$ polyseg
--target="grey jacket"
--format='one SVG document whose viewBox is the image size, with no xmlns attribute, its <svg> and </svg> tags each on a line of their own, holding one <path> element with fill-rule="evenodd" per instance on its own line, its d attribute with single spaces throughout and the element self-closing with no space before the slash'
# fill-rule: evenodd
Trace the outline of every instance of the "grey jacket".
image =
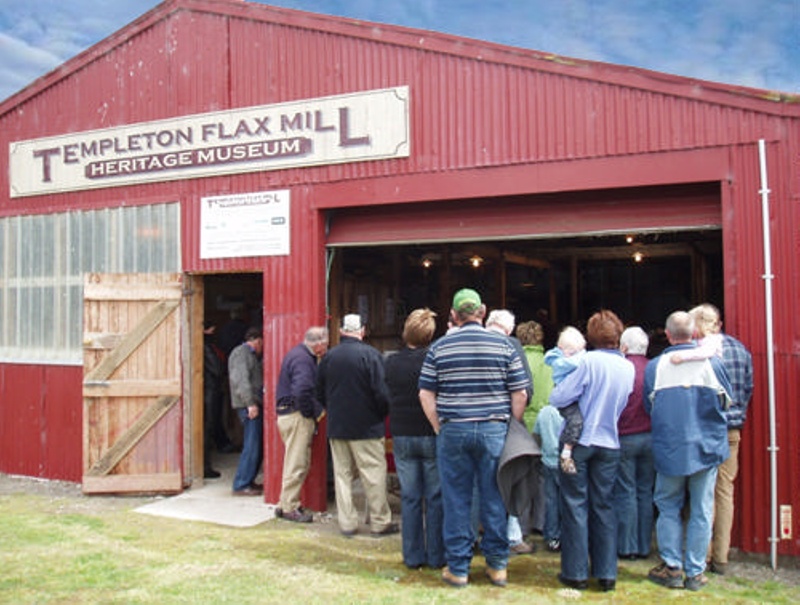
<svg viewBox="0 0 800 605">
<path fill-rule="evenodd" d="M 262 362 L 250 345 L 246 342 L 236 347 L 231 353 L 228 361 L 229 377 L 231 396 L 231 404 L 234 409 L 241 408 L 246 408 L 252 405 L 263 406 L 263 395 L 264 391 Z"/>
</svg>

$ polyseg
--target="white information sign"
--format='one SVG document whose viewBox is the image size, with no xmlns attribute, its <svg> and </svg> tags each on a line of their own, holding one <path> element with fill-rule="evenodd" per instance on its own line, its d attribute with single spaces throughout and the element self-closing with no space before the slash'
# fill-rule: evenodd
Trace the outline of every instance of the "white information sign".
<svg viewBox="0 0 800 605">
<path fill-rule="evenodd" d="M 243 194 L 227 195 L 201 198 L 201 213 L 200 258 L 205 259 L 240 257 L 289 255 L 290 251 L 290 193 L 287 189 Z"/>
<path fill-rule="evenodd" d="M 410 156 L 409 127 L 409 87 L 402 86 L 286 103 L 221 111 L 10 143 L 9 149 L 10 196 L 17 197 L 170 180 L 341 163 L 406 157 Z"/>
</svg>

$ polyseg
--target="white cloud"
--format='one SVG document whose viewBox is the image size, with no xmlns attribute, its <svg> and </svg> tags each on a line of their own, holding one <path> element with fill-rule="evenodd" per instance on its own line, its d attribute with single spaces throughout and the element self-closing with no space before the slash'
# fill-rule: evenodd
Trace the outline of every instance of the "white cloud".
<svg viewBox="0 0 800 605">
<path fill-rule="evenodd" d="M 23 40 L 15 38 L 0 32 L 0 54 L 3 58 L 0 62 L 0 99 L 29 83 L 33 79 L 56 67 L 62 62 L 61 58 L 46 50 L 32 46 Z"/>
<path fill-rule="evenodd" d="M 0 32 L 0 55 L 5 56 L 4 63 L 12 68 L 17 67 L 31 66 L 38 69 L 43 69 L 55 67 L 60 63 L 61 59 L 59 56 L 47 50 L 38 47 L 32 46 L 25 41 L 13 37 Z"/>
</svg>

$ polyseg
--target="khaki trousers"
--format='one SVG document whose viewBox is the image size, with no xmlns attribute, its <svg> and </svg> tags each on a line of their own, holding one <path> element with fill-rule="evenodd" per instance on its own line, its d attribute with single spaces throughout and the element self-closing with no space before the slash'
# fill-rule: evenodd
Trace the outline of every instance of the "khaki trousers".
<svg viewBox="0 0 800 605">
<path fill-rule="evenodd" d="M 298 411 L 284 415 L 279 415 L 277 419 L 278 430 L 285 447 L 282 481 L 282 488 L 279 503 L 279 507 L 285 512 L 292 512 L 300 507 L 300 493 L 304 482 L 310 468 L 312 442 L 315 430 L 315 423 L 313 419 L 303 417 Z"/>
<path fill-rule="evenodd" d="M 337 513 L 340 530 L 346 532 L 357 530 L 359 524 L 358 511 L 353 501 L 352 484 L 356 476 L 360 477 L 365 492 L 368 508 L 371 531 L 378 532 L 386 528 L 391 522 L 391 511 L 388 503 L 387 486 L 387 466 L 385 452 L 384 438 L 377 439 L 353 440 L 330 439 L 330 443 L 333 462 Z"/>
<path fill-rule="evenodd" d="M 728 437 L 730 456 L 719 466 L 715 489 L 715 504 L 713 530 L 713 535 L 709 550 L 710 559 L 717 563 L 727 563 L 730 546 L 734 512 L 734 483 L 738 473 L 738 455 L 741 437 L 741 431 L 737 429 L 728 429 Z"/>
</svg>

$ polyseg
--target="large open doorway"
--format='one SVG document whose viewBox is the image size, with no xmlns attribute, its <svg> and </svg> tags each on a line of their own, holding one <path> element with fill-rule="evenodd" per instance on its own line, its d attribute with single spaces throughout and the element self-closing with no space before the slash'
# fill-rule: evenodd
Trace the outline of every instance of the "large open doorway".
<svg viewBox="0 0 800 605">
<path fill-rule="evenodd" d="M 488 307 L 512 309 L 519 322 L 534 319 L 549 327 L 550 347 L 559 327 L 568 324 L 581 326 L 592 313 L 601 308 L 611 308 L 629 325 L 638 325 L 657 335 L 669 312 L 708 300 L 723 308 L 722 239 L 719 228 L 675 231 L 662 230 L 560 238 L 537 238 L 424 244 L 340 247 L 334 249 L 330 286 L 331 312 L 334 317 L 357 311 L 368 320 L 370 343 L 384 351 L 397 348 L 404 318 L 414 308 L 426 306 L 439 312 L 439 332 L 444 333 L 451 294 L 460 287 L 470 286 L 480 291 Z"/>
</svg>

